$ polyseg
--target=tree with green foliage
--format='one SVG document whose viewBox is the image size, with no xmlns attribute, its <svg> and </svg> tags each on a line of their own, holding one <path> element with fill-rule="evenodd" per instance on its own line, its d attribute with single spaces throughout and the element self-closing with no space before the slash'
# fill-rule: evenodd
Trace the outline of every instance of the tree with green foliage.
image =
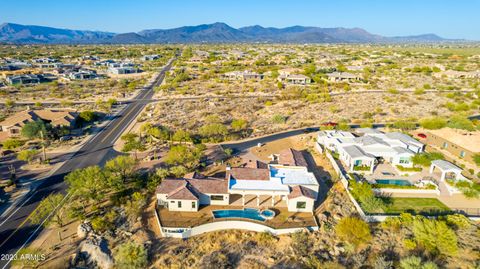
<svg viewBox="0 0 480 269">
<path fill-rule="evenodd" d="M 17 159 L 19 160 L 28 162 L 30 164 L 35 156 L 39 153 L 37 150 L 21 150 L 17 155 Z"/>
<path fill-rule="evenodd" d="M 358 248 L 363 245 L 369 242 L 372 238 L 370 229 L 367 223 L 360 219 L 355 217 L 346 217 L 341 219 L 335 227 L 336 235 L 342 240 L 347 242 L 351 244 L 355 247 Z"/>
<path fill-rule="evenodd" d="M 178 166 L 174 166 L 169 169 L 169 173 L 173 175 L 174 177 L 179 178 L 183 177 L 184 175 L 188 173 L 188 171 L 186 167 L 182 165 L 176 165 Z"/>
<path fill-rule="evenodd" d="M 188 169 L 192 169 L 198 166 L 203 153 L 199 146 L 183 145 L 176 145 L 171 147 L 165 158 L 165 162 L 170 165 L 183 165 Z"/>
<path fill-rule="evenodd" d="M 442 221 L 433 219 L 429 219 L 422 217 L 417 216 L 414 220 L 412 229 L 414 236 L 416 242 L 426 250 L 435 255 L 452 256 L 456 255 L 458 251 L 457 239 L 456 235 L 454 231 L 448 227 L 446 223 Z"/>
<path fill-rule="evenodd" d="M 87 111 L 82 111 L 79 115 L 79 119 L 84 122 L 88 122 L 87 123 L 92 121 L 95 120 L 96 116 L 94 112 L 89 110 L 85 110 Z"/>
<path fill-rule="evenodd" d="M 120 155 L 106 162 L 105 167 L 105 173 L 109 186 L 110 186 L 117 190 L 121 190 L 125 188 L 125 184 L 129 178 L 134 177 L 135 173 L 135 168 L 137 164 L 137 160 L 129 156 L 125 155 Z"/>
<path fill-rule="evenodd" d="M 172 138 L 174 141 L 185 142 L 190 142 L 192 140 L 191 137 L 190 133 L 184 130 L 178 130 L 173 134 Z"/>
<path fill-rule="evenodd" d="M 136 160 L 137 158 L 137 153 L 138 151 L 142 151 L 146 149 L 144 144 L 140 139 L 140 138 L 137 134 L 131 133 L 129 133 L 124 135 L 120 138 L 124 141 L 124 144 L 122 150 L 124 152 L 129 152 L 134 151 L 135 157 Z"/>
<path fill-rule="evenodd" d="M 42 138 L 42 132 L 44 137 L 45 137 L 49 135 L 51 130 L 51 125 L 46 123 L 42 120 L 39 120 L 35 121 L 28 122 L 22 127 L 21 134 L 25 137 L 31 139 L 38 138 Z"/>
<path fill-rule="evenodd" d="M 217 142 L 222 141 L 227 134 L 228 134 L 228 130 L 226 126 L 220 123 L 212 123 L 203 126 L 199 129 L 199 133 L 202 137 L 206 138 L 211 141 Z"/>
<path fill-rule="evenodd" d="M 156 169 L 155 173 L 149 174 L 147 181 L 147 189 L 150 191 L 154 191 L 159 184 L 166 178 L 168 177 L 170 173 L 168 169 L 163 168 L 160 168 Z"/>
<path fill-rule="evenodd" d="M 147 252 L 143 245 L 140 245 L 133 242 L 128 242 L 118 246 L 114 253 L 114 257 L 115 263 L 117 268 L 123 269 L 127 269 L 146 268 L 148 263 L 148 257 Z"/>
<path fill-rule="evenodd" d="M 65 224 L 66 219 L 66 214 L 65 207 L 63 207 L 64 199 L 64 195 L 56 193 L 58 194 L 51 194 L 42 200 L 37 207 L 32 213 L 30 217 L 30 221 L 34 224 L 41 224 L 46 218 L 50 216 L 50 218 L 43 224 L 46 225 L 54 223 L 61 227 Z"/>
<path fill-rule="evenodd" d="M 134 192 L 130 198 L 126 203 L 125 206 L 125 211 L 130 220 L 134 220 L 140 216 L 143 208 L 146 204 L 145 196 L 141 193 L 139 192 Z"/>
<path fill-rule="evenodd" d="M 439 117 L 433 117 L 431 118 L 427 118 L 421 119 L 419 123 L 422 128 L 433 130 L 436 129 L 440 129 L 446 126 L 447 125 L 447 121 L 445 118 Z"/>
<path fill-rule="evenodd" d="M 107 180 L 104 171 L 98 166 L 91 166 L 81 169 L 77 169 L 69 173 L 65 178 L 65 180 L 68 186 L 68 192 L 77 197 L 87 202 L 99 202 L 99 200 L 103 198 L 107 190 L 106 191 L 107 184 L 106 186 Z"/>
</svg>

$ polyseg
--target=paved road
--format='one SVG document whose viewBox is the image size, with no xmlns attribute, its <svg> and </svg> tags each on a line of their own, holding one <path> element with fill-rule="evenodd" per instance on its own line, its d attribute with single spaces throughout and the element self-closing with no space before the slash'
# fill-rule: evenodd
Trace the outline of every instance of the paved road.
<svg viewBox="0 0 480 269">
<path fill-rule="evenodd" d="M 108 160 L 119 154 L 112 147 L 115 141 L 137 116 L 142 110 L 146 104 L 146 102 L 136 100 L 147 100 L 153 96 L 153 87 L 160 85 L 165 76 L 165 72 L 169 70 L 172 62 L 170 62 L 159 74 L 153 83 L 140 92 L 115 119 L 95 136 L 67 161 L 51 176 L 43 181 L 43 183 L 32 193 L 26 196 L 24 202 L 18 207 L 12 211 L 0 221 L 0 254 L 14 253 L 28 240 L 34 239 L 39 233 L 41 229 L 36 225 L 32 225 L 27 218 L 43 198 L 52 193 L 61 192 L 65 192 L 67 186 L 63 180 L 65 175 L 75 169 L 82 168 L 93 165 L 102 165 Z M 0 260 L 0 268 L 8 268 L 9 264 L 4 260 Z"/>
<path fill-rule="evenodd" d="M 247 151 L 249 148 L 257 146 L 259 142 L 262 144 L 289 137 L 298 135 L 304 133 L 318 131 L 320 127 L 305 127 L 305 128 L 293 130 L 290 130 L 283 132 L 273 134 L 256 138 L 250 139 L 244 141 L 234 142 L 228 143 L 228 142 L 220 144 L 225 148 L 231 148 L 234 152 L 236 154 Z M 387 125 L 384 123 L 377 123 L 373 124 L 373 128 L 382 128 Z M 469 119 L 474 120 L 480 120 L 480 115 L 473 115 L 468 117 Z M 350 128 L 358 128 L 361 126 L 358 124 L 349 124 Z"/>
</svg>

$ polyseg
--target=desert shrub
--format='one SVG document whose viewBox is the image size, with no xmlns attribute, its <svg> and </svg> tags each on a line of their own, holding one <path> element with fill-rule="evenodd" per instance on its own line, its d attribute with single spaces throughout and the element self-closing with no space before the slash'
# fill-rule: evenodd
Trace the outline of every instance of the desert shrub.
<svg viewBox="0 0 480 269">
<path fill-rule="evenodd" d="M 384 229 L 398 230 L 401 228 L 402 224 L 401 218 L 397 217 L 388 217 L 384 220 L 386 221 L 381 222 L 380 226 Z"/>
<path fill-rule="evenodd" d="M 452 227 L 456 229 L 465 229 L 471 227 L 471 223 L 469 219 L 465 216 L 460 214 L 454 214 L 452 215 L 448 215 L 445 217 L 444 218 L 447 224 Z"/>
<path fill-rule="evenodd" d="M 14 149 L 19 147 L 23 145 L 23 142 L 19 140 L 15 139 L 6 139 L 2 144 L 3 149 Z"/>
<path fill-rule="evenodd" d="M 202 259 L 201 264 L 201 268 L 208 269 L 228 268 L 232 268 L 232 265 L 227 255 L 220 251 L 216 251 L 204 256 Z"/>
<path fill-rule="evenodd" d="M 276 124 L 283 124 L 287 121 L 287 117 L 286 117 L 282 115 L 277 114 L 272 117 L 272 122 Z"/>
<path fill-rule="evenodd" d="M 257 233 L 256 236 L 256 240 L 259 245 L 266 246 L 270 246 L 276 242 L 277 241 L 275 236 L 268 232 L 263 232 L 261 233 Z"/>
<path fill-rule="evenodd" d="M 404 239 L 403 242 L 404 247 L 409 250 L 414 250 L 417 246 L 417 244 L 415 240 L 409 239 Z"/>
<path fill-rule="evenodd" d="M 146 268 L 148 260 L 147 252 L 143 245 L 140 245 L 133 242 L 128 242 L 119 246 L 116 250 L 114 256 L 115 263 L 118 268 L 132 269 L 139 268 Z"/>
<path fill-rule="evenodd" d="M 311 246 L 311 242 L 308 237 L 308 234 L 302 231 L 298 231 L 300 232 L 293 233 L 291 237 L 292 239 L 292 247 L 297 255 L 302 256 L 304 256 L 308 254 Z"/>
<path fill-rule="evenodd" d="M 453 230 L 450 229 L 445 222 L 441 221 L 428 219 L 421 217 L 416 217 L 413 222 L 413 232 L 416 242 L 426 250 L 433 254 L 436 254 L 448 256 L 452 256 L 456 254 L 458 250 L 457 242 L 457 238 Z"/>
<path fill-rule="evenodd" d="M 434 263 L 428 261 L 424 263 L 420 257 L 412 256 L 404 258 L 400 261 L 400 268 L 405 269 L 435 269 L 439 267 Z"/>
<path fill-rule="evenodd" d="M 338 237 L 342 240 L 354 245 L 357 248 L 362 245 L 370 241 L 372 237 L 371 236 L 370 229 L 367 223 L 360 219 L 355 217 L 348 217 L 341 219 L 335 228 L 336 233 Z"/>
<path fill-rule="evenodd" d="M 427 118 L 420 120 L 420 126 L 426 129 L 439 129 L 444 127 L 447 125 L 447 121 L 445 118 L 439 117 L 433 117 L 431 118 Z"/>
<path fill-rule="evenodd" d="M 111 223 L 110 223 L 102 216 L 95 216 L 91 221 L 92 228 L 97 232 L 103 232 L 111 228 Z"/>
</svg>

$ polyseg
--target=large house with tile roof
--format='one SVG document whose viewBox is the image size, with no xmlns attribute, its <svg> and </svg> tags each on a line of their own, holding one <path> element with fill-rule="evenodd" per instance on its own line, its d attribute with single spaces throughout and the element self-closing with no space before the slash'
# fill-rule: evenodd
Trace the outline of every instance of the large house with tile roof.
<svg viewBox="0 0 480 269">
<path fill-rule="evenodd" d="M 21 135 L 21 130 L 26 123 L 34 121 L 41 120 L 50 123 L 54 127 L 58 127 L 62 126 L 71 127 L 75 124 L 78 114 L 77 112 L 70 110 L 25 110 L 17 113 L 7 118 L 0 123 L 0 132 L 5 134 L 3 136 L 12 137 L 17 137 Z"/>
<path fill-rule="evenodd" d="M 268 196 L 270 200 L 268 207 L 274 207 L 282 200 L 290 212 L 313 212 L 314 204 L 318 196 L 319 184 L 313 173 L 308 170 L 306 161 L 301 152 L 292 149 L 288 149 L 278 154 L 278 160 L 269 164 L 258 161 L 252 162 L 242 167 L 226 167 L 225 178 L 218 178 L 206 177 L 196 173 L 189 174 L 179 179 L 165 179 L 157 188 L 156 193 L 158 204 L 166 207 L 171 211 L 198 211 L 201 205 L 231 205 L 233 200 L 241 200 L 241 206 L 246 206 L 247 197 L 256 199 L 256 206 L 260 208 L 260 197 Z"/>
</svg>

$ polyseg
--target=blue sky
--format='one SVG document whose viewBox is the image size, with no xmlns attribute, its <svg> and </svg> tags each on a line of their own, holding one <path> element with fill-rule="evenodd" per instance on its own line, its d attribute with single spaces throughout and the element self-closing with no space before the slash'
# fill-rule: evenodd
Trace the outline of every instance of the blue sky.
<svg viewBox="0 0 480 269">
<path fill-rule="evenodd" d="M 181 26 L 218 22 L 224 22 L 234 27 L 239 27 L 257 24 L 264 26 L 282 27 L 296 25 L 327 27 L 361 27 L 372 33 L 391 36 L 435 33 L 443 37 L 480 40 L 480 0 L 327 0 L 289 0 L 226 0 L 222 1 L 208 0 L 166 0 L 6 0 L 1 0 L 0 9 L 0 22 L 9 22 L 50 26 L 62 28 L 89 30 L 99 30 L 115 32 L 129 32 L 147 29 L 170 28 Z"/>
</svg>

